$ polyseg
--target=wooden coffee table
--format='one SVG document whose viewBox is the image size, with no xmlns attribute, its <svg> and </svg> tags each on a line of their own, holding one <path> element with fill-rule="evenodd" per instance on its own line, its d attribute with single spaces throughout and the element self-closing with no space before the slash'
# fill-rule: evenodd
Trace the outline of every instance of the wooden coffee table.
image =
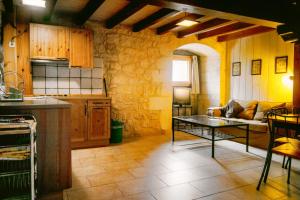
<svg viewBox="0 0 300 200">
<path fill-rule="evenodd" d="M 175 121 L 177 121 L 183 123 L 187 126 L 190 126 L 190 128 L 179 128 L 176 130 L 180 131 L 194 135 L 212 141 L 212 155 L 211 155 L 214 159 L 214 155 L 215 141 L 235 139 L 236 138 L 245 138 L 246 140 L 246 152 L 248 152 L 249 140 L 249 124 L 241 122 L 239 122 L 228 120 L 216 118 L 205 115 L 194 115 L 192 116 L 177 116 L 172 118 L 172 141 L 174 144 L 175 138 Z M 216 129 L 223 128 L 228 128 L 231 127 L 246 127 L 245 134 L 245 136 L 238 137 L 233 135 L 227 134 L 225 134 L 221 132 L 216 130 Z"/>
</svg>

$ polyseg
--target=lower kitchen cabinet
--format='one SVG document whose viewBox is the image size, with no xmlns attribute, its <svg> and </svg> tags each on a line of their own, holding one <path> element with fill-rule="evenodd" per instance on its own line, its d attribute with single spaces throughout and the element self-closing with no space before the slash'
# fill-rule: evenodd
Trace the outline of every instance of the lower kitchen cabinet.
<svg viewBox="0 0 300 200">
<path fill-rule="evenodd" d="M 110 99 L 93 100 L 79 99 L 67 99 L 69 100 L 63 99 L 67 101 L 72 104 L 71 111 L 71 145 L 73 149 L 80 148 L 87 148 L 92 147 L 105 146 L 109 144 L 110 136 L 110 118 L 111 108 Z"/>
<path fill-rule="evenodd" d="M 74 99 L 70 100 L 67 101 L 72 104 L 72 106 L 70 110 L 71 111 L 70 113 L 71 119 L 70 117 L 71 125 L 70 129 L 71 135 L 71 140 L 72 146 L 73 148 L 73 144 L 77 144 L 84 143 L 86 140 L 87 120 L 87 105 L 86 100 Z"/>
</svg>

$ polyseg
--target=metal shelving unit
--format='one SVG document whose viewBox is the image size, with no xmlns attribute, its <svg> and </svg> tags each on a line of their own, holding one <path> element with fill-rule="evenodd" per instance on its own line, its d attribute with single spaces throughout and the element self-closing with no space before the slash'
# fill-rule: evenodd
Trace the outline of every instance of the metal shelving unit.
<svg viewBox="0 0 300 200">
<path fill-rule="evenodd" d="M 37 192 L 36 188 L 37 178 L 37 164 L 36 157 L 37 159 L 36 142 L 36 121 L 34 117 L 29 115 L 0 115 L 0 199 L 18 199 L 35 200 Z"/>
</svg>

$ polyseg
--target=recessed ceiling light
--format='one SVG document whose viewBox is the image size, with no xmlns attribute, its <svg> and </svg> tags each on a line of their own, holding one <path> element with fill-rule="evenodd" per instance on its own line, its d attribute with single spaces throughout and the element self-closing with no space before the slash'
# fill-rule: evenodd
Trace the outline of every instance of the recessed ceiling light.
<svg viewBox="0 0 300 200">
<path fill-rule="evenodd" d="M 46 6 L 46 1 L 44 0 L 22 0 L 22 2 L 24 5 L 28 5 L 37 7 L 41 7 L 45 8 Z"/>
<path fill-rule="evenodd" d="M 198 22 L 190 20 L 184 20 L 180 22 L 175 25 L 182 26 L 188 27 L 191 26 L 198 24 Z"/>
</svg>

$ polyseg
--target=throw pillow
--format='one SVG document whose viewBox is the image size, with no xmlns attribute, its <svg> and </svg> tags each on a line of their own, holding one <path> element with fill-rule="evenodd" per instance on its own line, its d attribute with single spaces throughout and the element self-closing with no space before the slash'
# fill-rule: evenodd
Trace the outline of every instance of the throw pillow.
<svg viewBox="0 0 300 200">
<path fill-rule="evenodd" d="M 240 104 L 233 100 L 231 100 L 226 107 L 226 115 L 225 113 L 226 118 L 230 118 L 235 117 L 239 114 L 238 113 L 242 112 L 244 109 Z"/>
<path fill-rule="evenodd" d="M 256 111 L 257 106 L 257 102 L 256 102 L 252 104 L 247 107 L 241 112 L 236 116 L 239 118 L 245 119 L 249 120 L 252 120 L 254 117 L 254 115 Z"/>
<path fill-rule="evenodd" d="M 273 109 L 284 107 L 286 106 L 286 103 L 278 103 L 274 104 L 276 103 L 264 102 L 259 102 L 257 109 L 257 111 L 254 117 L 254 120 L 261 120 L 265 121 L 264 118 L 268 117 L 266 116 L 268 112 L 269 112 Z"/>
</svg>

